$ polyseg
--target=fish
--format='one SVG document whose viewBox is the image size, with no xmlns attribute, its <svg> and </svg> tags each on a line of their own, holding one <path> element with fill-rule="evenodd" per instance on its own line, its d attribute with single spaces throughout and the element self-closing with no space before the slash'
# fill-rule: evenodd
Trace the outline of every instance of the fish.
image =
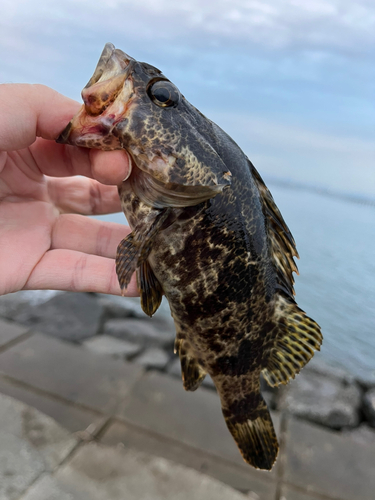
<svg viewBox="0 0 375 500">
<path fill-rule="evenodd" d="M 175 351 L 180 357 L 183 386 L 187 391 L 196 391 L 208 373 L 211 377 L 220 397 L 223 416 L 245 462 L 258 469 L 271 470 L 276 460 L 279 447 L 269 410 L 260 390 L 261 375 L 272 388 L 287 383 L 297 375 L 323 343 L 319 325 L 299 308 L 294 297 L 294 273 L 298 273 L 294 258 L 298 256 L 294 239 L 261 176 L 239 146 L 220 128 L 189 103 L 176 86 L 158 69 L 147 63 L 139 62 L 111 44 L 106 44 L 93 75 L 82 91 L 83 105 L 56 140 L 60 143 L 105 150 L 124 149 L 130 157 L 131 175 L 118 188 L 122 207 L 132 232 L 119 243 L 116 256 L 116 270 L 123 295 L 135 271 L 142 308 L 151 317 L 160 305 L 163 295 L 167 298 L 176 329 Z"/>
</svg>

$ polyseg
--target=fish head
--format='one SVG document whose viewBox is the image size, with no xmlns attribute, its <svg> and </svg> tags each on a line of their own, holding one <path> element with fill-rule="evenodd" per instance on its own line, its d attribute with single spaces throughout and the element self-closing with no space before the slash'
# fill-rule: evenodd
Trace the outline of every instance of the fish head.
<svg viewBox="0 0 375 500">
<path fill-rule="evenodd" d="M 106 44 L 93 75 L 82 92 L 83 106 L 60 135 L 56 142 L 106 150 L 125 149 L 131 157 L 133 168 L 131 179 L 134 189 L 144 202 L 156 207 L 193 205 L 210 198 L 221 192 L 230 182 L 231 173 L 209 139 L 212 123 L 186 100 L 175 85 L 164 76 L 160 70 L 146 63 L 139 62 L 111 44 Z"/>
</svg>

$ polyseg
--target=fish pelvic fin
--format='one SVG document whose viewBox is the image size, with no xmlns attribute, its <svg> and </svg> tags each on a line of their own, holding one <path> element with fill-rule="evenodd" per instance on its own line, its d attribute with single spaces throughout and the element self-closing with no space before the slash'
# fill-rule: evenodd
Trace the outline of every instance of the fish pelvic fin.
<svg viewBox="0 0 375 500">
<path fill-rule="evenodd" d="M 270 386 L 275 386 L 288 383 L 290 379 L 294 378 L 299 372 L 313 356 L 315 351 L 319 351 L 322 343 L 323 339 L 319 325 L 295 304 L 280 296 L 277 305 L 277 326 L 273 346 L 265 355 L 266 365 L 262 372 L 265 379 Z"/>
<path fill-rule="evenodd" d="M 251 411 L 248 415 L 244 416 L 242 406 L 246 406 L 246 402 L 242 405 L 240 400 L 236 405 L 231 404 L 229 409 L 223 407 L 223 413 L 227 426 L 237 445 L 245 462 L 258 469 L 271 470 L 277 458 L 279 446 L 269 411 L 265 402 L 259 392 L 258 396 L 259 402 L 256 408 Z M 233 406 L 237 408 L 233 412 Z"/>
<path fill-rule="evenodd" d="M 163 290 L 160 283 L 157 279 L 147 260 L 142 262 L 137 270 L 137 282 L 140 293 L 141 305 L 144 313 L 151 317 L 158 309 L 161 303 L 163 294 Z"/>
<path fill-rule="evenodd" d="M 204 370 L 199 364 L 195 357 L 190 353 L 185 340 L 177 339 L 175 343 L 175 352 L 179 354 L 180 361 L 181 365 L 181 371 L 183 383 L 183 386 L 186 391 L 195 391 L 201 384 L 206 376 L 206 372 Z"/>
</svg>

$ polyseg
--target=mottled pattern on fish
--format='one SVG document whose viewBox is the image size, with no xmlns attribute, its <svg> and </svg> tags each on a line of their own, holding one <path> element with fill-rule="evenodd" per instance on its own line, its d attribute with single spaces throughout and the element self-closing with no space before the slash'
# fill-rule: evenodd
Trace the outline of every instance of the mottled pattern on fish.
<svg viewBox="0 0 375 500">
<path fill-rule="evenodd" d="M 257 468 L 271 469 L 277 455 L 278 445 L 269 412 L 260 392 L 260 373 L 272 385 L 286 383 L 306 364 L 322 341 L 319 327 L 298 308 L 293 299 L 293 271 L 297 271 L 293 258 L 297 254 L 293 238 L 262 179 L 245 155 L 229 136 L 187 102 L 157 69 L 135 60 L 107 44 L 96 72 L 83 93 L 86 105 L 61 135 L 60 142 L 108 149 L 125 148 L 130 154 L 134 164 L 130 180 L 119 186 L 120 201 L 133 232 L 119 246 L 116 262 L 120 285 L 125 290 L 132 274 L 136 270 L 142 305 L 147 314 L 152 315 L 159 305 L 163 293 L 167 297 L 176 326 L 176 352 L 180 355 L 184 388 L 194 391 L 209 372 L 220 395 L 225 420 L 245 460 Z"/>
</svg>

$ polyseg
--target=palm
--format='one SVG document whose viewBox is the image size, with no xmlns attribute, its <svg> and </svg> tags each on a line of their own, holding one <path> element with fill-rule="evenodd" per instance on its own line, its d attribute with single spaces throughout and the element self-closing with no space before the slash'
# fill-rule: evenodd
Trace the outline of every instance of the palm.
<svg viewBox="0 0 375 500">
<path fill-rule="evenodd" d="M 96 220 L 83 216 L 120 211 L 120 205 L 115 185 L 106 185 L 119 183 L 128 171 L 127 158 L 122 152 L 106 153 L 59 145 L 49 139 L 56 137 L 68 120 L 63 115 L 46 126 L 51 131 L 39 133 L 47 139 L 26 138 L 23 130 L 22 140 L 13 137 L 12 122 L 5 122 L 7 127 L 0 131 L 0 295 L 24 289 L 54 289 L 111 293 L 121 293 L 116 276 L 114 259 L 117 245 L 130 230 L 126 226 Z M 18 132 L 25 122 L 35 135 L 39 125 L 32 127 L 22 115 L 23 121 L 15 119 Z M 128 294 L 137 294 L 134 280 L 128 290 Z M 69 106 L 76 109 L 76 102 Z"/>
</svg>

